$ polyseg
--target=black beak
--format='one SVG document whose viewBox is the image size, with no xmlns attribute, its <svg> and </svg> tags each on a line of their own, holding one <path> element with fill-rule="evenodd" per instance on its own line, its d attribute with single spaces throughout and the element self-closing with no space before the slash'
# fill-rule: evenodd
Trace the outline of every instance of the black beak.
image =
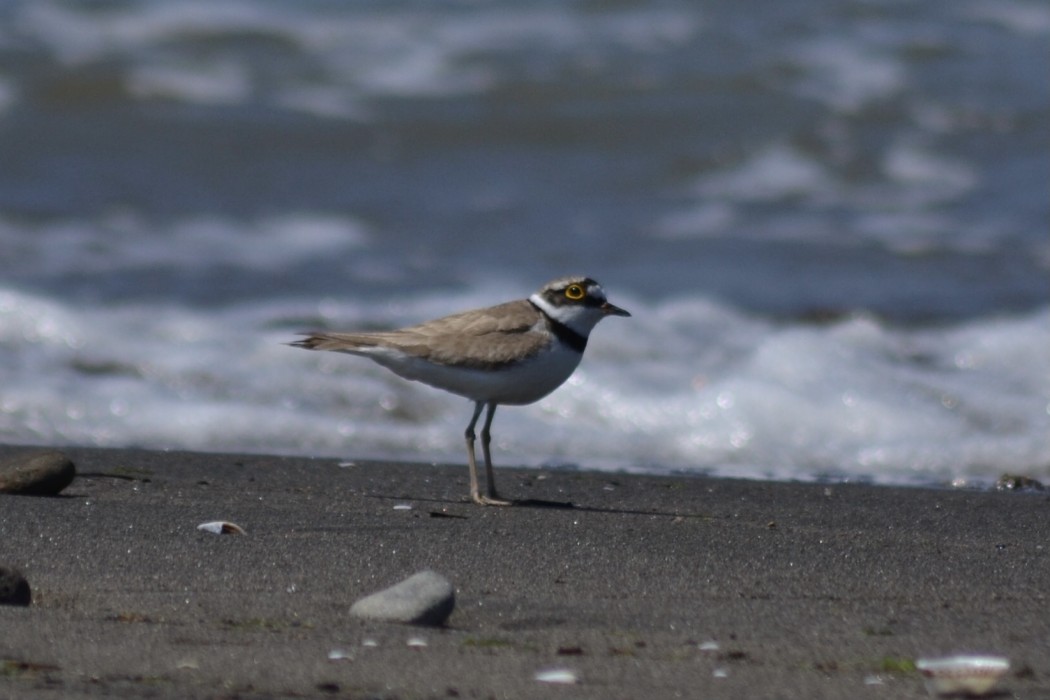
<svg viewBox="0 0 1050 700">
<path fill-rule="evenodd" d="M 604 302 L 599 308 L 607 315 L 611 315 L 627 317 L 632 316 L 629 312 L 608 302 Z"/>
</svg>

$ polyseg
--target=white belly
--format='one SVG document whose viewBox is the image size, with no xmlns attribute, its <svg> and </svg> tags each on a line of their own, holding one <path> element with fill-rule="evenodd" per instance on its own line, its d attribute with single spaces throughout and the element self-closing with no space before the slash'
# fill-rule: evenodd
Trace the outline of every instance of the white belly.
<svg viewBox="0 0 1050 700">
<path fill-rule="evenodd" d="M 492 402 L 500 404 L 527 404 L 541 399 L 562 384 L 574 372 L 583 355 L 555 344 L 553 349 L 542 352 L 525 362 L 497 370 L 487 370 L 451 367 L 433 364 L 424 360 L 377 348 L 365 354 L 404 378 L 419 381 L 475 401 Z"/>
</svg>

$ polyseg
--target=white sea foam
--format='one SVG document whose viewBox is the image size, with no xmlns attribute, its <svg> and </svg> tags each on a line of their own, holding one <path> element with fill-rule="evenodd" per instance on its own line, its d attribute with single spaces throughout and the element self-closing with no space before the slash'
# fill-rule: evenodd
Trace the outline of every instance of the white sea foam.
<svg viewBox="0 0 1050 700">
<path fill-rule="evenodd" d="M 40 274 L 60 274 L 64 271 L 101 272 L 160 266 L 202 271 L 219 265 L 260 271 L 286 266 L 296 261 L 348 253 L 363 246 L 369 235 L 365 225 L 353 218 L 320 212 L 294 212 L 260 217 L 254 220 L 236 220 L 218 216 L 197 216 L 158 225 L 134 214 L 118 211 L 97 221 L 58 220 L 39 225 L 18 224 L 0 219 L 0 242 L 23 267 L 31 266 Z M 37 244 L 46 239 L 47 245 Z"/>
<path fill-rule="evenodd" d="M 882 167 L 888 179 L 900 188 L 902 194 L 906 191 L 912 195 L 910 199 L 898 198 L 899 206 L 910 206 L 923 205 L 956 199 L 972 191 L 978 180 L 973 168 L 961 160 L 945 157 L 920 147 L 903 143 L 896 143 L 885 154 Z"/>
<path fill-rule="evenodd" d="M 44 44 L 63 64 L 82 65 L 104 60 L 126 64 L 125 81 L 130 96 L 142 98 L 162 97 L 206 104 L 233 103 L 253 99 L 315 114 L 362 117 L 361 100 L 379 96 L 442 96 L 481 92 L 514 75 L 506 56 L 526 52 L 554 61 L 549 71 L 555 75 L 567 64 L 609 65 L 617 54 L 662 52 L 692 39 L 700 24 L 693 11 L 657 9 L 581 13 L 555 7 L 471 6 L 467 12 L 402 7 L 388 13 L 372 7 L 332 6 L 305 11 L 293 4 L 263 4 L 232 0 L 134 4 L 117 8 L 86 8 L 53 0 L 42 0 L 18 9 L 15 16 L 19 35 Z M 248 66 L 237 41 L 245 36 L 268 40 L 287 54 L 279 64 Z M 226 50 L 201 52 L 203 42 L 227 44 Z"/>
<path fill-rule="evenodd" d="M 738 222 L 739 216 L 735 206 L 723 201 L 715 201 L 705 200 L 690 208 L 669 213 L 655 226 L 655 233 L 662 238 L 671 239 L 703 238 L 724 235 L 733 230 L 733 225 Z"/>
<path fill-rule="evenodd" d="M 633 319 L 607 321 L 597 328 L 580 371 L 563 387 L 535 406 L 501 409 L 494 429 L 498 462 L 505 464 L 566 464 L 641 471 L 694 470 L 744 476 L 869 478 L 884 481 L 945 481 L 958 476 L 988 480 L 1005 471 L 1050 476 L 1050 309 L 1016 317 L 979 320 L 946 329 L 912 331 L 890 328 L 863 316 L 824 326 L 772 324 L 699 299 L 684 299 L 651 306 L 621 294 L 615 299 L 635 312 Z M 282 345 L 293 338 L 291 318 L 316 318 L 319 308 L 286 302 L 255 303 L 208 311 L 134 304 L 115 308 L 77 308 L 7 288 L 0 295 L 0 384 L 0 439 L 10 442 L 65 443 L 283 452 L 351 458 L 390 456 L 422 460 L 460 460 L 469 403 L 418 384 L 403 381 L 362 358 L 306 352 Z M 482 293 L 403 300 L 400 318 L 373 321 L 406 323 L 431 315 L 437 306 L 450 310 L 480 303 Z M 370 318 L 376 310 L 344 304 L 337 316 Z"/>
<path fill-rule="evenodd" d="M 771 201 L 792 197 L 797 197 L 827 191 L 832 185 L 831 179 L 817 160 L 803 154 L 796 149 L 782 144 L 774 144 L 757 153 L 734 169 L 704 176 L 697 188 L 700 194 L 706 197 L 747 201 Z"/>
<path fill-rule="evenodd" d="M 1050 34 L 1050 9 L 1045 2 L 1026 2 L 1015 0 L 982 0 L 969 3 L 966 7 L 969 15 L 977 19 L 994 22 L 1018 34 L 1031 35 Z"/>
<path fill-rule="evenodd" d="M 806 72 L 799 86 L 802 93 L 818 99 L 843 112 L 853 112 L 875 101 L 889 98 L 905 86 L 907 73 L 903 64 L 890 53 L 869 42 L 858 41 L 858 37 L 849 38 L 825 36 L 806 41 L 792 51 L 793 58 Z"/>
<path fill-rule="evenodd" d="M 225 59 L 213 61 L 198 61 L 176 64 L 169 62 L 159 65 L 143 65 L 132 67 L 128 77 L 128 89 L 134 97 L 156 97 L 181 100 L 189 102 L 220 104 L 235 104 L 243 102 L 251 95 L 252 87 L 248 67 L 241 62 Z"/>
<path fill-rule="evenodd" d="M 189 37 L 219 36 L 227 32 L 265 32 L 281 28 L 282 16 L 280 12 L 267 10 L 262 5 L 235 0 L 181 2 L 176 4 L 162 3 L 136 3 L 125 7 L 93 8 L 51 0 L 23 4 L 16 18 L 16 25 L 21 33 L 45 42 L 59 59 L 68 64 L 82 64 L 109 57 L 137 55 L 140 51 Z"/>
<path fill-rule="evenodd" d="M 962 158 L 950 157 L 913 140 L 903 139 L 888 144 L 878 155 L 879 167 L 874 177 L 857 183 L 827 163 L 794 147 L 777 142 L 761 147 L 738 163 L 701 175 L 689 191 L 698 202 L 667 213 L 654 226 L 657 235 L 669 239 L 752 236 L 768 239 L 842 242 L 844 233 L 841 226 L 830 223 L 849 211 L 849 238 L 873 240 L 896 252 L 914 253 L 939 249 L 969 251 L 986 248 L 1000 238 L 1014 234 L 1011 230 L 990 228 L 988 222 L 961 220 L 939 206 L 966 201 L 982 182 L 977 167 Z M 802 205 L 792 212 L 758 224 L 748 218 L 750 206 L 796 200 Z"/>
</svg>

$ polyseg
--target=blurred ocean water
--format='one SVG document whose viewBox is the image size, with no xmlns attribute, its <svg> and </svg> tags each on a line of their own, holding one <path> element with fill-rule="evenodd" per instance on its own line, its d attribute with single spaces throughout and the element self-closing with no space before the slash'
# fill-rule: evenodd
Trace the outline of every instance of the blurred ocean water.
<svg viewBox="0 0 1050 700">
<path fill-rule="evenodd" d="M 497 463 L 899 482 L 987 481 L 1006 471 L 1050 477 L 1050 6 L 1037 0 L 801 0 L 780 3 L 386 2 L 16 0 L 0 4 L 0 440 L 15 443 L 116 445 L 459 461 L 469 403 L 390 375 L 363 359 L 305 353 L 282 345 L 301 330 L 319 327 L 390 327 L 526 295 L 549 278 L 580 271 L 602 280 L 613 301 L 635 313 L 598 326 L 581 369 L 568 384 L 535 406 L 500 410 L 495 429 Z"/>
</svg>

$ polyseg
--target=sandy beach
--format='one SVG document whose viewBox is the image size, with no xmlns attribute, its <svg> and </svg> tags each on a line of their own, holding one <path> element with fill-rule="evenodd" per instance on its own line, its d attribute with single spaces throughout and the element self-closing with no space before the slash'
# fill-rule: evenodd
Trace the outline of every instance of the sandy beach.
<svg viewBox="0 0 1050 700">
<path fill-rule="evenodd" d="M 319 459 L 123 450 L 64 449 L 77 466 L 77 479 L 58 497 L 0 496 L 0 565 L 20 569 L 34 590 L 31 607 L 0 606 L 0 698 L 623 698 L 928 698 L 914 659 L 963 652 L 999 653 L 1012 661 L 999 697 L 1050 698 L 1050 497 L 1045 493 L 1004 493 L 515 469 L 497 470 L 503 494 L 525 502 L 514 508 L 483 508 L 467 503 L 465 466 L 333 461 Z M 456 587 L 457 607 L 442 629 L 361 621 L 348 615 L 353 601 L 425 569 L 444 574 Z M 234 521 L 247 535 L 214 535 L 196 529 L 201 522 Z M 537 681 L 538 672 L 564 670 L 575 684 Z M 5 447 L 0 457 L 27 448 Z"/>
</svg>

